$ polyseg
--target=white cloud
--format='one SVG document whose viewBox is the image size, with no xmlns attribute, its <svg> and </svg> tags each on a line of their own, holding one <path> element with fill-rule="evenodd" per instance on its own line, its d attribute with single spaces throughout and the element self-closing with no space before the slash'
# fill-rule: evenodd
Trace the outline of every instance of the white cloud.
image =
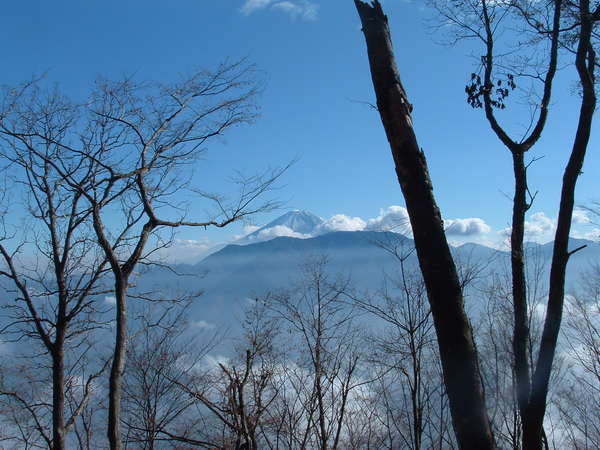
<svg viewBox="0 0 600 450">
<path fill-rule="evenodd" d="M 232 236 L 232 240 L 235 241 L 241 240 L 250 234 L 261 228 L 262 227 L 255 225 L 247 224 L 245 225 L 244 225 L 241 233 L 240 234 L 236 234 Z"/>
<path fill-rule="evenodd" d="M 219 367 L 219 365 L 228 365 L 230 359 L 223 355 L 206 355 L 204 358 L 204 364 L 210 369 L 215 369 Z"/>
<path fill-rule="evenodd" d="M 380 214 L 376 218 L 368 219 L 366 229 L 372 231 L 384 231 L 407 232 L 410 230 L 410 223 L 408 213 L 405 207 L 393 205 L 384 210 L 380 210 Z"/>
<path fill-rule="evenodd" d="M 281 1 L 273 4 L 272 9 L 280 10 L 288 14 L 291 18 L 295 19 L 299 18 L 303 20 L 312 21 L 318 19 L 318 5 L 307 1 L 298 2 L 286 1 Z"/>
<path fill-rule="evenodd" d="M 555 229 L 555 221 L 547 216 L 546 216 L 544 212 L 538 212 L 529 216 L 529 220 L 526 220 L 524 226 L 525 240 L 541 243 L 546 243 L 554 239 L 553 233 Z M 504 238 L 510 240 L 511 232 L 511 228 L 509 227 L 503 229 L 497 232 Z"/>
<path fill-rule="evenodd" d="M 244 236 L 249 234 L 259 229 L 260 227 L 261 226 L 246 224 L 248 225 L 244 225 L 243 230 L 243 234 Z"/>
<path fill-rule="evenodd" d="M 217 248 L 219 248 L 218 244 L 207 239 L 175 239 L 171 245 L 167 248 L 161 249 L 158 253 L 159 259 L 164 260 L 170 263 L 194 263 L 206 256 Z"/>
<path fill-rule="evenodd" d="M 469 236 L 489 233 L 491 229 L 485 222 L 485 221 L 479 218 L 466 218 L 462 219 L 445 219 L 444 222 L 445 230 L 447 235 L 458 235 Z"/>
<path fill-rule="evenodd" d="M 308 238 L 312 235 L 299 233 L 294 231 L 290 228 L 286 226 L 280 225 L 275 226 L 267 229 L 261 230 L 258 234 L 253 240 L 262 241 L 284 236 L 298 238 L 303 239 Z"/>
<path fill-rule="evenodd" d="M 551 237 L 550 234 L 555 229 L 555 224 L 553 220 L 545 215 L 542 211 L 531 215 L 528 221 L 525 221 L 525 233 L 527 237 L 532 238 L 538 238 Z"/>
<path fill-rule="evenodd" d="M 215 324 L 203 320 L 200 320 L 196 321 L 192 321 L 190 324 L 191 327 L 196 328 L 208 330 L 214 329 L 216 327 Z"/>
<path fill-rule="evenodd" d="M 243 245 L 256 243 L 266 241 L 280 237 L 290 237 L 302 239 L 310 238 L 316 235 L 318 233 L 312 234 L 305 234 L 297 232 L 290 228 L 284 225 L 278 225 L 264 229 L 257 233 L 251 236 L 250 235 L 262 227 L 255 226 L 245 226 L 242 234 L 232 236 L 233 242 L 237 244 L 243 244 Z"/>
<path fill-rule="evenodd" d="M 589 224 L 591 221 L 587 211 L 580 209 L 575 209 L 573 212 L 572 222 L 576 224 Z"/>
<path fill-rule="evenodd" d="M 525 222 L 525 240 L 541 243 L 546 243 L 553 240 L 556 227 L 556 220 L 549 217 L 543 212 L 538 212 L 531 215 Z M 573 214 L 572 225 L 582 225 L 583 229 L 574 227 L 571 229 L 570 236 L 574 238 L 596 241 L 600 238 L 600 228 L 595 227 L 591 228 L 592 223 L 585 211 L 576 209 Z M 510 242 L 511 227 L 501 229 L 498 233 Z"/>
<path fill-rule="evenodd" d="M 105 303 L 112 305 L 115 305 L 116 303 L 116 298 L 113 296 L 106 296 L 104 299 Z"/>
<path fill-rule="evenodd" d="M 533 306 L 532 315 L 537 316 L 538 319 L 542 320 L 545 318 L 547 309 L 547 305 L 542 302 L 538 302 Z"/>
<path fill-rule="evenodd" d="M 593 228 L 593 229 L 586 231 L 577 230 L 573 230 L 571 234 L 571 237 L 580 239 L 584 239 L 592 241 L 598 241 L 600 238 L 600 228 Z"/>
<path fill-rule="evenodd" d="M 253 13 L 258 10 L 263 9 L 270 5 L 273 0 L 246 0 L 244 4 L 240 10 L 244 15 L 249 15 Z"/>
<path fill-rule="evenodd" d="M 242 14 L 248 16 L 259 10 L 268 9 L 284 12 L 292 19 L 299 19 L 309 21 L 316 20 L 318 17 L 318 10 L 319 6 L 315 3 L 305 0 L 246 0 L 240 10 Z"/>
<path fill-rule="evenodd" d="M 359 231 L 364 230 L 366 226 L 366 222 L 359 217 L 353 217 L 347 216 L 343 214 L 336 214 L 319 226 L 319 233 L 323 233 L 335 231 Z"/>
</svg>

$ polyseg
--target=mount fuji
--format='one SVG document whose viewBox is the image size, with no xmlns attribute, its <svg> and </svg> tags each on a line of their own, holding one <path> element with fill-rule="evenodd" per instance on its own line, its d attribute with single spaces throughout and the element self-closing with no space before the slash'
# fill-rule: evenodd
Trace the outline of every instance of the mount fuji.
<svg viewBox="0 0 600 450">
<path fill-rule="evenodd" d="M 138 285 L 157 291 L 202 292 L 190 314 L 215 324 L 230 325 L 234 316 L 240 316 L 249 298 L 261 297 L 282 288 L 292 288 L 299 280 L 302 264 L 314 259 L 324 257 L 328 258 L 328 273 L 350 278 L 353 286 L 360 290 L 376 291 L 380 289 L 385 275 L 392 276 L 398 272 L 398 261 L 384 248 L 397 247 L 408 253 L 414 244 L 411 239 L 398 233 L 386 231 L 331 231 L 322 219 L 308 211 L 290 211 L 243 238 L 215 252 L 196 264 L 172 266 L 174 270 L 153 270 L 141 276 Z M 470 267 L 483 268 L 487 271 L 501 273 L 510 267 L 510 253 L 473 243 L 451 248 L 458 266 L 468 271 Z M 570 248 L 587 245 L 585 250 L 572 254 L 567 273 L 568 284 L 575 283 L 591 263 L 600 261 L 600 245 L 590 241 L 571 239 Z M 542 278 L 546 278 L 552 253 L 552 242 L 545 244 L 527 243 L 526 247 L 528 255 L 528 270 L 542 269 Z M 407 270 L 418 270 L 417 258 L 414 251 L 405 262 Z"/>
<path fill-rule="evenodd" d="M 235 242 L 237 244 L 249 244 L 267 240 L 282 236 L 301 238 L 307 238 L 316 236 L 325 232 L 322 228 L 324 222 L 321 218 L 310 212 L 302 210 L 294 210 L 288 212 Z"/>
</svg>

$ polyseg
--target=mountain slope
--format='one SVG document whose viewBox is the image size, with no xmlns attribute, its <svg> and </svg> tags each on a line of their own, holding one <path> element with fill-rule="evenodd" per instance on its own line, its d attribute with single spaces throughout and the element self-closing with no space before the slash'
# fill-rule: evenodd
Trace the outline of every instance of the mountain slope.
<svg viewBox="0 0 600 450">
<path fill-rule="evenodd" d="M 165 270 L 153 272 L 142 277 L 139 284 L 161 290 L 204 291 L 198 299 L 191 313 L 196 317 L 215 322 L 231 323 L 233 317 L 240 314 L 247 299 L 262 296 L 279 289 L 292 287 L 301 278 L 301 265 L 312 258 L 328 257 L 328 268 L 331 273 L 349 277 L 357 289 L 374 291 L 381 288 L 384 274 L 392 276 L 398 272 L 398 261 L 381 246 L 396 245 L 407 251 L 412 248 L 412 240 L 399 234 L 388 232 L 359 231 L 355 232 L 334 232 L 304 239 L 281 237 L 267 241 L 244 245 L 229 245 L 195 265 L 174 267 L 176 271 L 192 275 L 182 277 Z M 508 271 L 510 262 L 509 253 L 470 243 L 452 249 L 457 265 L 465 273 L 475 267 L 484 271 Z M 572 240 L 570 249 L 586 244 L 587 248 L 573 255 L 568 270 L 568 281 L 572 284 L 577 281 L 579 274 L 588 267 L 590 262 L 600 261 L 600 245 L 588 241 Z M 541 279 L 547 279 L 552 249 L 552 243 L 543 245 L 530 243 L 526 246 L 531 268 L 540 267 L 546 272 Z M 419 270 L 414 251 L 406 261 L 407 269 Z"/>
</svg>

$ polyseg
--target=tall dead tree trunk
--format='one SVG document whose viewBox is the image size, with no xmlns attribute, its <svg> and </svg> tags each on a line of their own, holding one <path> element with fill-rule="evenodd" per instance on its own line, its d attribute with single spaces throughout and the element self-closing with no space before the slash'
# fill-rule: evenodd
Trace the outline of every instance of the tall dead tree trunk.
<svg viewBox="0 0 600 450">
<path fill-rule="evenodd" d="M 449 398 L 455 432 L 461 449 L 483 450 L 496 448 L 486 410 L 476 350 L 469 322 L 464 310 L 462 291 L 456 269 L 446 238 L 440 213 L 436 203 L 425 157 L 418 145 L 412 125 L 411 113 L 412 107 L 403 88 L 395 61 L 387 19 L 378 0 L 370 4 L 355 0 L 366 40 L 372 78 L 377 100 L 377 105 L 390 145 L 398 179 L 403 193 L 411 224 L 419 262 L 427 290 L 437 335 L 446 389 Z"/>
</svg>

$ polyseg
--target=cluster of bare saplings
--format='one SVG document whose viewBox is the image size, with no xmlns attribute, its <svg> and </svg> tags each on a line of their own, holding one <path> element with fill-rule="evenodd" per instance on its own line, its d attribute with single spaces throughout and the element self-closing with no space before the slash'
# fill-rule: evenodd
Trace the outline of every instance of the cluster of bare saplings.
<svg viewBox="0 0 600 450">
<path fill-rule="evenodd" d="M 1 446 L 8 448 L 308 448 L 437 448 L 484 449 L 600 448 L 598 274 L 587 277 L 588 285 L 566 298 L 565 273 L 569 257 L 581 248 L 568 248 L 577 179 L 581 175 L 595 109 L 596 29 L 600 8 L 586 0 L 519 1 L 463 0 L 434 3 L 452 40 L 473 39 L 483 44 L 483 55 L 465 90 L 469 106 L 482 109 L 492 131 L 507 149 L 513 165 L 514 185 L 510 269 L 506 277 L 458 267 L 449 249 L 426 162 L 412 127 L 412 108 L 396 67 L 387 20 L 380 3 L 354 0 L 364 31 L 378 110 L 386 132 L 411 223 L 420 274 L 405 270 L 405 250 L 386 246 L 398 259 L 398 273 L 377 296 L 353 293 L 348 282 L 328 275 L 324 261 L 308 263 L 299 285 L 257 300 L 247 313 L 234 355 L 215 359 L 218 338 L 192 337 L 184 319 L 189 298 L 134 288 L 136 275 L 148 265 L 159 265 L 161 251 L 171 243 L 177 227 L 221 227 L 276 205 L 264 199 L 285 169 L 237 179 L 238 195 L 229 199 L 206 190 L 196 163 L 209 144 L 233 127 L 252 122 L 257 114 L 255 99 L 260 89 L 247 62 L 228 63 L 172 84 L 98 80 L 88 99 L 77 102 L 35 80 L 3 91 L 0 106 L 0 155 L 4 185 L 1 211 L 0 272 L 7 301 L 3 301 L 2 340 L 16 352 L 0 367 Z M 525 215 L 536 198 L 529 187 L 527 152 L 541 139 L 550 111 L 553 80 L 559 66 L 574 69 L 581 102 L 573 143 L 564 172 L 552 259 L 547 280 L 530 276 L 524 244 Z M 528 99 L 533 112 L 526 136 L 515 137 L 499 122 L 498 111 L 506 108 L 523 80 L 532 80 L 524 92 L 541 91 Z M 465 313 L 465 298 L 474 297 L 485 308 L 474 318 Z M 504 51 L 516 29 L 518 46 Z M 374 332 L 363 324 L 371 319 L 377 324 Z M 546 58 L 524 58 L 531 51 Z"/>
</svg>

